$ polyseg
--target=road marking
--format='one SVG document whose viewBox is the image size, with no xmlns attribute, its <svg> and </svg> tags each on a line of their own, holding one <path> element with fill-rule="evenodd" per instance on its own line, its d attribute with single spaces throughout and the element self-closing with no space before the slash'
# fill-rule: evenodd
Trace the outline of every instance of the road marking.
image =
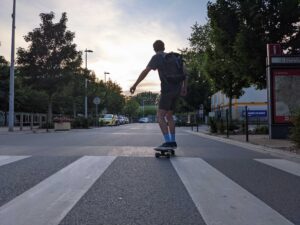
<svg viewBox="0 0 300 225">
<path fill-rule="evenodd" d="M 300 164 L 299 164 L 295 162 L 290 161 L 283 159 L 254 159 L 257 161 L 273 167 L 289 173 L 293 174 L 297 176 L 300 176 Z"/>
<path fill-rule="evenodd" d="M 292 225 L 292 223 L 270 207 L 237 184 L 200 158 L 173 158 L 171 161 L 178 174 L 186 187 L 190 195 L 207 225 L 263 225 Z"/>
<path fill-rule="evenodd" d="M 0 223 L 7 225 L 57 225 L 65 216 L 76 203 L 102 174 L 113 161 L 117 157 L 105 156 L 84 156 L 56 173 L 6 204 L 0 208 Z"/>
<path fill-rule="evenodd" d="M 2 156 L 4 155 L 0 156 L 0 166 L 1 166 L 14 162 L 30 157 L 32 156 Z"/>
</svg>

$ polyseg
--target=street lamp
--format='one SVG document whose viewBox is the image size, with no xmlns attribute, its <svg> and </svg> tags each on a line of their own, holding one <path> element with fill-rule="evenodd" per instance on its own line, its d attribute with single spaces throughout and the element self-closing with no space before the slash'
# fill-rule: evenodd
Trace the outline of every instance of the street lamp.
<svg viewBox="0 0 300 225">
<path fill-rule="evenodd" d="M 105 84 L 106 82 L 106 75 L 111 74 L 108 72 L 104 72 Z"/>
<path fill-rule="evenodd" d="M 13 3 L 12 25 L 12 32 L 11 51 L 11 56 L 10 75 L 10 80 L 9 99 L 9 131 L 11 131 L 12 132 L 14 128 L 14 70 L 15 52 L 15 18 L 16 4 L 16 0 L 14 0 Z"/>
<path fill-rule="evenodd" d="M 85 118 L 87 118 L 87 78 L 85 78 Z M 85 67 L 87 71 L 87 53 L 91 53 L 94 51 L 86 49 L 85 52 Z"/>
</svg>

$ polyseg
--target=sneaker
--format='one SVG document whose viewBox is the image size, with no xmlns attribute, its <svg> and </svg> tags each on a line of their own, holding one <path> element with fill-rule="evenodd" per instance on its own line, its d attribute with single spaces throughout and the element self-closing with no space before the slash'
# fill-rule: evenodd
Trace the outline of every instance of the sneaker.
<svg viewBox="0 0 300 225">
<path fill-rule="evenodd" d="M 166 142 L 161 145 L 155 148 L 155 150 L 164 150 L 168 149 L 173 148 L 173 146 L 171 142 Z"/>
<path fill-rule="evenodd" d="M 171 147 L 175 149 L 176 147 L 177 149 L 177 144 L 174 140 L 174 142 L 170 142 Z"/>
</svg>

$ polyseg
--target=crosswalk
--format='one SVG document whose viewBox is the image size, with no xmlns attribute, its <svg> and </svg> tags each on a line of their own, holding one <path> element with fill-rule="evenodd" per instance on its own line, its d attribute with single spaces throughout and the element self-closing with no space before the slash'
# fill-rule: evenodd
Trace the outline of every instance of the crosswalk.
<svg viewBox="0 0 300 225">
<path fill-rule="evenodd" d="M 155 225 L 182 224 L 187 225 L 191 224 L 220 225 L 285 225 L 300 224 L 300 216 L 295 215 L 291 216 L 281 214 L 278 209 L 271 206 L 219 170 L 202 158 L 175 157 L 168 160 L 145 157 L 90 156 L 89 156 L 82 156 L 70 161 L 57 171 L 53 171 L 49 176 L 31 187 L 0 205 L 0 225 L 34 225 L 89 224 L 128 225 L 151 224 Z M 274 170 L 274 174 L 278 171 L 284 172 L 289 179 L 300 182 L 300 164 L 282 159 L 253 159 L 253 161 Z M 41 158 L 34 156 L 0 156 L 0 180 L 5 180 L 5 176 L 12 178 L 17 174 L 1 173 L 7 166 L 18 167 L 21 163 L 30 165 L 31 161 L 37 162 Z M 0 200 L 9 192 L 18 187 L 9 187 L 5 185 L 0 192 Z M 24 176 L 32 176 L 24 166 Z M 39 171 L 39 163 L 35 163 L 33 168 Z M 91 209 L 87 209 L 87 205 L 92 205 Z M 92 209 L 98 212 L 93 214 Z M 299 204 L 300 197 L 296 200 Z"/>
</svg>

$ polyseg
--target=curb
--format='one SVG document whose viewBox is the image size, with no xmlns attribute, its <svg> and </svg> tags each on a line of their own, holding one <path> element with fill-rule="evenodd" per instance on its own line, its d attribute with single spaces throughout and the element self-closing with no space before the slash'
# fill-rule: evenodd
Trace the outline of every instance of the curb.
<svg viewBox="0 0 300 225">
<path fill-rule="evenodd" d="M 250 150 L 262 153 L 267 153 L 278 156 L 284 157 L 286 158 L 300 160 L 300 155 L 290 152 L 285 152 L 281 150 L 264 146 L 252 144 L 250 143 L 246 143 L 234 140 L 221 137 L 212 136 L 212 135 L 204 133 L 191 131 L 189 130 L 185 130 L 185 132 L 202 137 L 207 138 L 225 143 L 233 145 L 244 148 Z"/>
</svg>

